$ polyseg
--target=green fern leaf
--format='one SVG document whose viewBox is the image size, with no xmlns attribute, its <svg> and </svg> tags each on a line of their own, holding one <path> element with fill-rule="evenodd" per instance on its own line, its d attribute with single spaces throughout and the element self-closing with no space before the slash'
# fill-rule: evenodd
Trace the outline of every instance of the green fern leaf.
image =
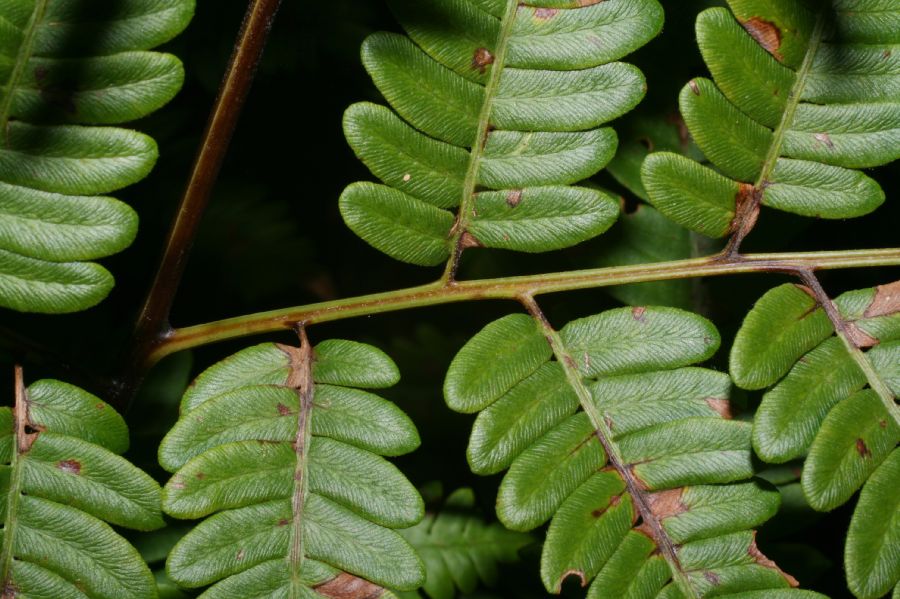
<svg viewBox="0 0 900 599">
<path fill-rule="evenodd" d="M 884 514 L 890 513 L 889 521 L 900 521 L 897 503 L 882 497 L 886 485 L 896 487 L 895 449 L 900 439 L 896 399 L 900 394 L 900 308 L 897 303 L 898 282 L 876 288 L 849 292 L 834 301 L 856 343 L 869 348 L 864 357 L 896 401 L 889 407 L 875 390 L 866 387 L 871 381 L 835 335 L 830 320 L 803 287 L 787 284 L 771 290 L 760 299 L 748 315 L 735 340 L 730 359 L 732 375 L 738 385 L 752 390 L 772 386 L 765 394 L 755 417 L 753 436 L 754 450 L 766 461 L 779 463 L 806 456 L 801 479 L 803 493 L 813 508 L 827 512 L 845 503 L 865 484 L 854 518 L 846 550 L 848 581 L 857 597 L 876 599 L 900 582 L 900 571 L 887 538 L 897 534 L 894 523 L 884 528 Z M 865 508 L 875 497 L 879 497 L 878 524 L 873 523 Z"/>
<path fill-rule="evenodd" d="M 0 447 L 4 498 L 0 510 L 3 526 L 0 574 L 4 591 L 8 596 L 117 598 L 124 597 L 156 597 L 154 578 L 137 551 L 112 529 L 109 524 L 146 531 L 163 526 L 159 505 L 160 485 L 119 455 L 128 448 L 128 431 L 122 418 L 108 405 L 83 390 L 58 381 L 41 380 L 25 389 L 18 371 L 15 409 L 0 408 Z"/>
<path fill-rule="evenodd" d="M 184 73 L 180 61 L 169 54 L 147 51 L 179 34 L 193 16 L 194 0 L 110 0 L 99 6 L 87 1 L 35 0 L 22 1 L 1 0 L 0 5 L 0 125 L 5 140 L 0 151 L 0 306 L 26 312 L 62 313 L 86 309 L 101 301 L 113 286 L 113 277 L 102 267 L 89 261 L 112 255 L 130 245 L 137 231 L 137 215 L 129 206 L 103 195 L 137 182 L 148 174 L 156 161 L 157 149 L 153 139 L 134 131 L 97 125 L 114 125 L 144 117 L 167 103 L 181 87 Z"/>
<path fill-rule="evenodd" d="M 518 560 L 518 551 L 533 540 L 529 535 L 509 530 L 496 523 L 486 524 L 474 509 L 475 501 L 472 489 L 458 489 L 448 497 L 439 512 L 427 515 L 420 523 L 400 532 L 414 548 L 425 563 L 426 580 L 422 590 L 432 599 L 454 599 L 457 589 L 464 593 L 474 593 L 480 581 L 490 585 L 496 584 L 498 575 L 497 562 L 510 562 Z"/>
<path fill-rule="evenodd" d="M 728 420 L 729 377 L 694 365 L 712 356 L 720 342 L 715 326 L 701 317 L 673 308 L 622 308 L 571 322 L 559 332 L 525 315 L 510 315 L 488 325 L 462 349 L 449 367 L 444 393 L 452 409 L 478 412 L 467 452 L 474 472 L 487 475 L 508 469 L 500 486 L 496 508 L 500 519 L 510 529 L 528 531 L 550 521 L 541 561 L 541 577 L 549 592 L 559 593 L 566 577 L 577 577 L 592 598 L 743 596 L 739 591 L 765 590 L 759 597 L 803 596 L 789 588 L 797 583 L 758 551 L 751 529 L 776 513 L 780 495 L 763 481 L 747 481 L 752 475 L 749 424 Z"/>
<path fill-rule="evenodd" d="M 339 203 L 346 223 L 367 243 L 399 260 L 425 266 L 444 262 L 459 248 L 479 246 L 540 253 L 573 245 L 605 232 L 619 216 L 615 197 L 599 190 L 568 186 L 593 175 L 612 159 L 618 142 L 613 129 L 601 126 L 633 108 L 644 97 L 644 76 L 633 66 L 614 61 L 642 46 L 660 31 L 663 13 L 656 0 L 619 0 L 589 4 L 573 1 L 517 2 L 510 0 L 391 0 L 391 5 L 410 37 L 378 32 L 363 43 L 362 62 L 393 110 L 364 102 L 350 107 L 344 118 L 346 138 L 358 156 L 384 184 L 356 183 L 347 188 Z"/>
<path fill-rule="evenodd" d="M 860 216 L 874 211 L 884 200 L 884 193 L 875 181 L 855 169 L 885 164 L 900 157 L 900 29 L 889 26 L 900 21 L 900 8 L 874 0 L 851 2 L 840 0 L 811 4 L 796 0 L 774 3 L 761 0 L 728 0 L 733 13 L 723 8 L 711 8 L 699 14 L 696 31 L 701 52 L 715 82 L 700 77 L 690 82 L 680 93 L 681 112 L 695 141 L 717 171 L 682 156 L 661 151 L 648 157 L 643 168 L 643 181 L 652 202 L 659 210 L 680 224 L 711 237 L 720 237 L 735 231 L 741 212 L 763 205 L 806 216 L 837 219 Z"/>
<path fill-rule="evenodd" d="M 420 560 L 407 542 L 392 529 L 415 525 L 423 516 L 422 499 L 398 469 L 380 456 L 405 454 L 418 446 L 419 438 L 412 422 L 395 405 L 357 387 L 385 387 L 395 384 L 400 376 L 391 359 L 373 347 L 348 341 L 325 341 L 312 350 L 305 341 L 301 349 L 268 343 L 244 350 L 204 371 L 183 396 L 180 419 L 160 445 L 160 463 L 174 474 L 163 490 L 163 510 L 171 516 L 186 519 L 206 518 L 177 544 L 167 560 L 167 574 L 180 585 L 191 588 L 214 584 L 202 597 L 335 596 L 353 587 L 366 596 L 388 597 L 383 587 L 405 590 L 418 588 L 425 577 Z"/>
</svg>

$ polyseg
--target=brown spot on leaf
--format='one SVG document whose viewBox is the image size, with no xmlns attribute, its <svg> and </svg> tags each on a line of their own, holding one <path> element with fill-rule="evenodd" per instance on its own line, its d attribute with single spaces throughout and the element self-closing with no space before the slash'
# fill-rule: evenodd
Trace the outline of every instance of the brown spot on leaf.
<svg viewBox="0 0 900 599">
<path fill-rule="evenodd" d="M 79 475 L 81 471 L 81 465 L 79 461 L 73 460 L 63 460 L 58 462 L 57 463 L 57 468 L 62 471 L 71 474 L 75 475 Z"/>
<path fill-rule="evenodd" d="M 648 507 L 657 519 L 661 520 L 684 513 L 688 510 L 688 506 L 684 504 L 682 500 L 684 491 L 683 487 L 648 494 L 647 499 Z"/>
<path fill-rule="evenodd" d="M 691 90 L 695 95 L 699 96 L 700 94 L 700 90 L 698 85 L 696 81 L 692 79 L 693 80 L 690 80 L 688 84 Z"/>
<path fill-rule="evenodd" d="M 829 135 L 826 133 L 817 133 L 813 135 L 816 142 L 824 144 L 828 149 L 834 149 L 835 146 Z"/>
<path fill-rule="evenodd" d="M 482 75 L 485 73 L 488 66 L 494 63 L 494 55 L 486 48 L 480 47 L 475 50 L 472 61 L 472 68 L 479 71 Z"/>
<path fill-rule="evenodd" d="M 878 344 L 878 340 L 870 336 L 859 328 L 855 323 L 846 323 L 845 329 L 851 342 L 858 348 L 865 348 L 872 347 Z"/>
<path fill-rule="evenodd" d="M 865 318 L 871 318 L 889 315 L 900 312 L 900 280 L 889 284 L 878 286 L 874 297 L 864 314 Z"/>
<path fill-rule="evenodd" d="M 855 443 L 856 445 L 856 449 L 861 458 L 871 457 L 871 452 L 862 438 L 857 438 Z"/>
<path fill-rule="evenodd" d="M 714 398 L 707 398 L 705 401 L 709 407 L 725 419 L 732 419 L 733 415 L 732 415 L 730 402 L 726 399 Z"/>
<path fill-rule="evenodd" d="M 382 596 L 384 589 L 372 583 L 347 573 L 342 573 L 332 579 L 313 588 L 319 594 L 330 599 L 376 599 Z"/>
<path fill-rule="evenodd" d="M 460 246 L 462 249 L 466 249 L 484 247 L 482 243 L 474 236 L 469 232 L 467 231 L 463 233 L 460 239 Z"/>
<path fill-rule="evenodd" d="M 178 490 L 182 490 L 186 488 L 186 486 L 183 480 L 179 478 L 173 478 L 171 484 L 170 483 L 171 488 Z"/>
<path fill-rule="evenodd" d="M 287 416 L 291 414 L 291 410 L 285 405 L 281 403 L 277 403 L 277 410 L 280 416 Z"/>
<path fill-rule="evenodd" d="M 883 429 L 887 427 L 887 421 L 883 419 L 879 421 L 879 427 Z"/>
<path fill-rule="evenodd" d="M 620 504 L 621 500 L 621 496 L 616 495 L 611 498 L 609 504 L 605 507 L 593 509 L 591 513 L 593 517 L 598 518 L 602 516 L 605 512 Z"/>
<path fill-rule="evenodd" d="M 885 59 L 889 58 L 892 54 L 892 50 L 888 49 L 885 49 L 882 54 L 882 58 Z"/>
<path fill-rule="evenodd" d="M 645 312 L 646 314 L 646 308 L 642 307 L 632 307 L 632 315 L 633 319 L 639 322 L 646 322 Z"/>
<path fill-rule="evenodd" d="M 242 561 L 244 559 L 245 555 L 245 551 L 244 549 L 240 549 L 236 556 L 236 560 L 238 561 Z"/>
<path fill-rule="evenodd" d="M 522 199 L 523 194 L 522 190 L 513 190 L 508 192 L 506 199 L 506 202 L 509 207 L 513 208 L 519 205 Z"/>
<path fill-rule="evenodd" d="M 206 477 L 205 473 L 201 472 L 197 472 L 195 476 L 198 480 L 202 480 L 206 478 Z"/>
<path fill-rule="evenodd" d="M 105 409 L 106 405 L 106 404 L 102 402 L 98 402 L 100 403 L 95 404 L 95 409 L 100 410 L 101 410 Z"/>
<path fill-rule="evenodd" d="M 283 527 L 289 524 L 291 520 L 287 519 L 280 519 L 278 523 L 279 528 L 280 527 Z"/>
<path fill-rule="evenodd" d="M 554 17 L 559 13 L 559 9 L 549 8 L 537 8 L 534 13 L 535 18 L 541 20 L 548 20 Z"/>
<path fill-rule="evenodd" d="M 1 599 L 15 599 L 18 595 L 18 589 L 11 581 L 7 581 L 3 587 L 3 593 Z"/>
<path fill-rule="evenodd" d="M 741 23 L 746 31 L 767 51 L 781 63 L 783 60 L 783 56 L 780 52 L 780 48 L 782 40 L 781 30 L 773 23 L 757 17 L 753 17 Z"/>
<path fill-rule="evenodd" d="M 718 575 L 711 571 L 706 570 L 708 571 L 704 571 L 704 577 L 708 581 L 714 586 L 720 584 L 720 579 Z"/>
<path fill-rule="evenodd" d="M 791 587 L 798 587 L 799 583 L 794 577 L 786 573 L 779 568 L 776 563 L 763 554 L 759 549 L 756 543 L 756 531 L 752 531 L 753 538 L 748 549 L 748 554 L 759 565 L 775 570 L 783 577 L 784 577 Z"/>
<path fill-rule="evenodd" d="M 556 594 L 561 593 L 562 585 L 569 577 L 575 577 L 579 579 L 580 586 L 583 588 L 587 585 L 587 579 L 583 571 L 575 569 L 571 569 L 566 571 L 565 571 L 558 581 L 554 590 Z"/>
<path fill-rule="evenodd" d="M 750 184 L 742 183 L 736 197 L 735 214 L 730 227 L 731 232 L 735 234 L 738 238 L 742 239 L 752 230 L 756 223 L 759 215 L 762 196 L 762 190 Z"/>
</svg>

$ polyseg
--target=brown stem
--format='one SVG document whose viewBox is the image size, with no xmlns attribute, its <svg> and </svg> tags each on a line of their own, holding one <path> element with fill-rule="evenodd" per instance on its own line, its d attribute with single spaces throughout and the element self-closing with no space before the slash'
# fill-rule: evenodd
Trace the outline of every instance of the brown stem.
<svg viewBox="0 0 900 599">
<path fill-rule="evenodd" d="M 161 262 L 136 324 L 133 340 L 133 351 L 125 368 L 127 374 L 113 392 L 113 398 L 120 408 L 129 402 L 142 375 L 140 366 L 145 358 L 171 331 L 169 320 L 172 304 L 183 275 L 189 253 L 231 141 L 265 47 L 273 21 L 281 0 L 252 0 L 249 4 L 224 78 L 201 141 L 191 174 L 169 234 Z"/>
</svg>

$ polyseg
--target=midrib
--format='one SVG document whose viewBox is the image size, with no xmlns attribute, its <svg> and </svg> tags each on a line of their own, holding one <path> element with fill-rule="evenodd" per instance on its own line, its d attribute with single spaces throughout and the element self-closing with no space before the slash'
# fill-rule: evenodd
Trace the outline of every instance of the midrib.
<svg viewBox="0 0 900 599">
<path fill-rule="evenodd" d="M 805 88 L 814 59 L 822 40 L 825 22 L 824 11 L 819 14 L 813 30 L 810 36 L 809 45 L 794 82 L 789 93 L 788 100 L 780 122 L 773 133 L 773 138 L 765 159 L 759 176 L 754 184 L 754 188 L 761 191 L 769 182 L 771 175 L 780 156 L 784 141 L 785 134 L 793 124 L 795 114 Z"/>
<path fill-rule="evenodd" d="M 0 103 L 0 129 L 5 137 L 15 90 L 23 77 L 31 57 L 37 26 L 43 19 L 49 0 L 37 0 L 24 32 L 23 41 L 19 48 L 11 75 L 4 86 L 5 92 Z"/>
<path fill-rule="evenodd" d="M 501 24 L 494 55 L 494 61 L 491 66 L 491 74 L 485 89 L 484 101 L 481 107 L 476 134 L 471 147 L 470 157 L 463 186 L 463 191 L 457 218 L 456 230 L 451 240 L 451 253 L 442 280 L 448 282 L 453 279 L 458 263 L 461 248 L 460 246 L 471 222 L 475 206 L 475 194 L 480 166 L 489 130 L 492 111 L 495 98 L 504 66 L 509 40 L 519 4 L 518 0 L 507 0 L 507 6 Z"/>
<path fill-rule="evenodd" d="M 312 350 L 305 333 L 301 330 L 301 346 L 296 355 L 297 361 L 291 360 L 292 371 L 288 379 L 288 385 L 296 389 L 299 401 L 298 418 L 298 428 L 294 443 L 294 447 L 297 458 L 294 473 L 294 487 L 292 495 L 292 517 L 291 540 L 288 557 L 291 582 L 289 594 L 290 599 L 301 599 L 307 595 L 308 591 L 302 581 L 302 572 L 305 559 L 303 539 L 304 520 L 304 511 L 308 493 L 308 458 L 311 435 L 311 417 L 314 389 L 311 370 L 312 360 Z"/>
<path fill-rule="evenodd" d="M 27 439 L 23 438 L 28 420 L 27 398 L 24 383 L 22 368 L 18 365 L 15 369 L 15 411 L 12 453 L 10 468 L 10 480 L 6 500 L 6 515 L 3 525 L 3 534 L 2 553 L 0 553 L 0 592 L 5 594 L 5 590 L 11 581 L 18 507 L 21 495 L 22 473 L 20 453 L 26 447 Z"/>
</svg>

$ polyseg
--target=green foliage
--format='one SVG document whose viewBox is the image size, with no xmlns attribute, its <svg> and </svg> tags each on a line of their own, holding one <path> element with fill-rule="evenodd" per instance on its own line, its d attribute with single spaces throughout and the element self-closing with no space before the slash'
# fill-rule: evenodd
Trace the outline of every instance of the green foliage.
<svg viewBox="0 0 900 599">
<path fill-rule="evenodd" d="M 592 188 L 568 186 L 594 175 L 614 157 L 617 141 L 614 130 L 600 126 L 637 106 L 645 91 L 644 77 L 635 67 L 615 61 L 652 39 L 662 27 L 662 11 L 656 0 L 611 3 L 545 2 L 522 5 L 511 0 L 472 2 L 465 0 L 393 0 L 390 4 L 410 37 L 376 32 L 363 43 L 362 62 L 394 111 L 367 102 L 351 106 L 343 119 L 347 138 L 357 155 L 384 184 L 358 183 L 349 186 L 341 197 L 340 208 L 347 225 L 365 241 L 398 260 L 421 265 L 438 265 L 451 257 L 456 247 L 480 246 L 539 253 L 570 246 L 605 232 L 617 218 L 619 209 L 614 196 Z"/>
<path fill-rule="evenodd" d="M 887 536 L 896 535 L 896 525 L 883 526 L 883 513 L 897 521 L 897 504 L 883 496 L 887 486 L 895 490 L 900 482 L 891 457 L 900 439 L 900 428 L 896 416 L 896 403 L 892 413 L 875 391 L 865 387 L 872 382 L 849 354 L 843 342 L 835 336 L 831 322 L 805 288 L 788 284 L 772 289 L 757 302 L 737 336 L 730 358 L 732 375 L 736 383 L 751 390 L 772 386 L 765 394 L 755 416 L 753 435 L 754 450 L 768 462 L 782 462 L 806 456 L 801 478 L 803 491 L 812 508 L 829 511 L 848 501 L 865 483 L 864 490 L 854 516 L 846 552 L 848 580 L 855 595 L 866 599 L 880 597 L 900 581 L 897 560 Z M 900 394 L 900 311 L 896 301 L 897 283 L 847 293 L 834 300 L 855 343 L 870 348 L 864 355 L 895 398 Z M 873 511 L 873 498 L 878 498 L 879 508 Z"/>
<path fill-rule="evenodd" d="M 194 0 L 109 0 L 100 7 L 86 0 L 3 0 L 0 5 L 0 127 L 5 138 L 0 155 L 0 306 L 21 311 L 58 313 L 83 310 L 101 301 L 114 285 L 110 272 L 90 261 L 119 252 L 131 243 L 137 232 L 137 214 L 124 203 L 102 196 L 143 179 L 158 158 L 156 144 L 147 136 L 131 130 L 98 126 L 122 124 L 145 116 L 166 104 L 181 87 L 184 74 L 180 61 L 170 54 L 146 51 L 176 36 L 188 23 L 194 11 Z"/>
<path fill-rule="evenodd" d="M 632 596 L 700 597 L 713 594 L 738 597 L 738 591 L 789 588 L 793 581 L 757 550 L 751 528 L 764 522 L 778 510 L 779 494 L 761 481 L 745 481 L 752 476 L 749 424 L 728 420 L 730 381 L 726 375 L 692 365 L 712 357 L 720 342 L 715 326 L 701 317 L 670 308 L 621 308 L 571 322 L 558 333 L 559 345 L 551 350 L 545 328 L 526 315 L 510 315 L 491 323 L 467 343 L 452 362 L 445 383 L 445 396 L 452 409 L 477 413 L 467 453 L 472 470 L 482 475 L 508 470 L 501 483 L 497 504 L 499 519 L 512 530 L 531 530 L 550 520 L 541 561 L 541 577 L 548 591 L 559 592 L 565 578 L 577 576 L 592 598 Z"/>
<path fill-rule="evenodd" d="M 509 562 L 517 560 L 519 550 L 533 540 L 529 535 L 509 530 L 497 523 L 486 523 L 474 509 L 475 499 L 471 489 L 464 488 L 451 493 L 437 513 L 428 513 L 420 523 L 400 532 L 415 549 L 423 561 L 426 571 L 426 579 L 422 589 L 431 599 L 454 599 L 457 589 L 465 594 L 475 592 L 480 580 L 491 587 L 498 583 L 497 562 Z"/>
<path fill-rule="evenodd" d="M 375 348 L 355 342 L 329 340 L 318 345 L 314 351 L 305 343 L 299 349 L 270 343 L 248 348 L 204 371 L 182 398 L 181 417 L 160 446 L 160 463 L 174 474 L 163 490 L 163 509 L 169 515 L 184 519 L 207 518 L 179 541 L 167 558 L 167 573 L 176 583 L 191 588 L 213 584 L 202 597 L 314 597 L 358 584 L 372 593 L 375 585 L 403 590 L 416 589 L 424 580 L 423 566 L 411 546 L 392 529 L 415 525 L 423 516 L 422 499 L 397 468 L 381 457 L 405 454 L 418 446 L 420 440 L 411 421 L 393 404 L 357 387 L 379 388 L 394 385 L 400 376 L 390 358 Z"/>
<path fill-rule="evenodd" d="M 122 418 L 106 403 L 79 388 L 58 381 L 41 380 L 24 389 L 17 380 L 16 409 L 0 408 L 0 463 L 3 497 L 0 510 L 3 526 L 0 571 L 4 593 L 11 597 L 81 597 L 116 599 L 123 597 L 156 597 L 155 582 L 139 553 L 108 525 L 147 530 L 163 526 L 159 505 L 160 485 L 119 455 L 128 448 L 128 431 Z"/>
<path fill-rule="evenodd" d="M 729 234 L 761 204 L 800 215 L 836 219 L 860 216 L 874 211 L 884 200 L 884 193 L 874 180 L 854 169 L 885 164 L 900 157 L 900 130 L 895 126 L 900 115 L 900 28 L 888 25 L 897 22 L 897 13 L 878 0 L 809 3 L 797 0 L 774 3 L 761 0 L 727 0 L 732 11 L 714 7 L 699 14 L 696 27 L 699 47 L 715 82 L 702 78 L 693 79 L 680 93 L 680 107 L 689 131 L 715 170 L 666 151 L 651 155 L 643 165 L 643 180 L 653 204 L 668 217 L 693 230 L 715 238 Z"/>
</svg>

